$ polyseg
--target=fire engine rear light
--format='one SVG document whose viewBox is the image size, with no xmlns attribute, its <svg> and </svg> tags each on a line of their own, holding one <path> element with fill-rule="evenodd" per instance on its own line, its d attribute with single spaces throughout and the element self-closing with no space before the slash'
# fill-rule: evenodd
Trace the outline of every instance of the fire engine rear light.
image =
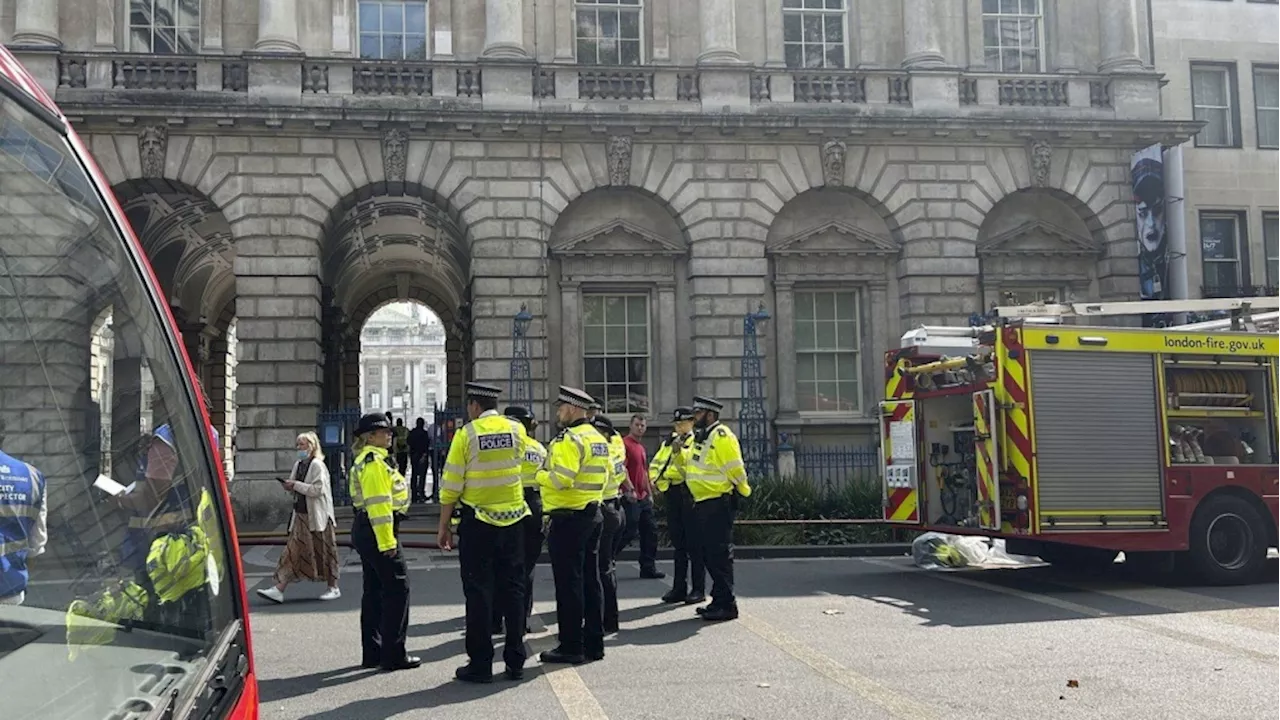
<svg viewBox="0 0 1280 720">
<path fill-rule="evenodd" d="M 1028 508 L 1028 500 L 1026 495 L 1018 495 L 1016 499 L 1016 504 L 1017 510 L 1022 511 L 1026 511 Z"/>
</svg>

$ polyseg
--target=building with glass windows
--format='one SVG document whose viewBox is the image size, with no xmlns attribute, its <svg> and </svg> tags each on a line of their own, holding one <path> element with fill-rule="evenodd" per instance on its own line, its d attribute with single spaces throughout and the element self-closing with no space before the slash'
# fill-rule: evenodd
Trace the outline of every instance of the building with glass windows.
<svg viewBox="0 0 1280 720">
<path fill-rule="evenodd" d="M 429 426 L 433 421 L 433 411 L 437 405 L 444 405 L 447 395 L 445 332 L 438 320 L 423 306 L 409 303 L 390 303 L 372 314 L 364 326 L 361 338 L 360 371 L 362 412 L 390 412 L 412 429 L 417 418 L 423 418 Z"/>
<path fill-rule="evenodd" d="M 125 204 L 177 305 L 188 338 L 217 366 L 218 340 L 234 318 L 238 335 L 238 477 L 270 479 L 289 467 L 278 429 L 313 421 L 317 410 L 360 405 L 361 330 L 372 311 L 392 300 L 417 300 L 434 309 L 446 331 L 447 401 L 457 405 L 465 379 L 508 383 L 517 349 L 514 318 L 524 306 L 530 315 L 527 350 L 537 413 L 546 419 L 558 383 L 586 388 L 619 420 L 636 411 L 664 419 L 696 392 L 723 398 L 731 421 L 739 412 L 744 316 L 763 304 L 772 317 L 759 326 L 770 427 L 810 442 L 860 442 L 874 436 L 883 352 L 918 323 L 960 323 L 1003 296 L 1126 299 L 1138 295 L 1138 266 L 1129 159 L 1139 147 L 1186 142 L 1197 128 L 1190 108 L 1161 114 L 1161 72 L 1153 68 L 1145 3 L 1109 0 L 299 0 L 20 0 L 0 16 L 0 35 L 38 75 L 80 129 Z M 246 503 L 278 497 L 274 483 L 237 483 Z"/>
<path fill-rule="evenodd" d="M 1280 25 L 1276 0 L 1154 0 L 1152 29 L 1157 67 L 1169 79 L 1163 93 L 1165 114 L 1204 121 L 1205 127 L 1180 149 L 1181 169 L 1166 156 L 1166 177 L 1182 184 L 1166 213 L 1171 234 L 1177 234 L 1185 249 L 1185 271 L 1188 297 L 1228 297 L 1276 294 L 1280 279 L 1278 272 L 1278 196 L 1280 189 L 1276 149 L 1280 146 L 1280 89 L 1277 66 Z"/>
</svg>

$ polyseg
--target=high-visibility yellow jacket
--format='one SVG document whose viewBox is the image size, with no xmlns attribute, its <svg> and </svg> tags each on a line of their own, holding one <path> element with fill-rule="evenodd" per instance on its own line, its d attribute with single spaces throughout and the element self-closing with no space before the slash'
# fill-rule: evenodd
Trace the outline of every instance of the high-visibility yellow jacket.
<svg viewBox="0 0 1280 720">
<path fill-rule="evenodd" d="M 226 576 L 226 562 L 222 536 L 217 521 L 217 517 L 212 497 L 207 489 L 202 489 L 197 511 L 198 524 L 208 540 L 209 550 L 217 575 L 209 580 L 214 583 L 215 589 Z"/>
<path fill-rule="evenodd" d="M 375 446 L 367 446 L 358 452 L 356 462 L 350 474 L 349 489 L 353 507 L 366 513 L 373 528 L 379 551 L 384 553 L 397 547 L 397 541 L 394 531 L 394 517 L 397 513 L 406 514 L 410 503 L 408 484 L 389 456 L 387 449 Z"/>
<path fill-rule="evenodd" d="M 611 466 L 608 441 L 584 418 L 572 424 L 561 431 L 549 445 L 546 467 L 537 474 L 545 512 L 561 509 L 581 510 L 591 503 L 601 501 Z"/>
<path fill-rule="evenodd" d="M 684 449 L 691 434 L 679 435 L 673 432 L 660 446 L 649 466 L 649 472 L 650 480 L 660 492 L 665 492 L 672 486 L 683 484 L 685 480 L 685 464 L 686 457 Z"/>
<path fill-rule="evenodd" d="M 454 436 L 443 468 L 440 498 L 443 504 L 461 503 L 473 509 L 479 521 L 499 527 L 506 527 L 518 522 L 531 512 L 523 497 L 521 469 L 527 436 L 524 426 L 517 420 L 489 410 L 461 428 Z"/>
<path fill-rule="evenodd" d="M 543 469 L 547 459 L 548 451 L 541 443 L 532 437 L 526 435 L 524 456 L 521 465 L 521 471 L 522 485 L 526 488 L 539 489 L 538 472 Z"/>
<path fill-rule="evenodd" d="M 69 604 L 65 617 L 66 625 L 66 639 L 70 660 L 76 660 L 82 646 L 109 644 L 114 640 L 118 626 L 126 622 L 143 620 L 150 603 L 150 598 L 146 590 L 135 582 L 118 581 L 109 584 L 88 600 L 76 599 Z"/>
<path fill-rule="evenodd" d="M 718 423 L 694 434 L 692 443 L 686 446 L 686 458 L 685 479 L 695 503 L 727 495 L 735 490 L 744 497 L 750 496 L 751 490 L 745 470 L 739 441 L 732 431 L 724 425 Z"/>
<path fill-rule="evenodd" d="M 616 433 L 608 438 L 609 450 L 609 469 L 608 480 L 602 494 L 603 499 L 610 499 L 618 497 L 621 492 L 621 485 L 627 480 L 625 444 L 621 435 Z"/>
<path fill-rule="evenodd" d="M 197 525 L 179 533 L 166 533 L 155 539 L 150 546 L 146 562 L 146 570 L 160 604 L 179 601 L 187 592 L 204 586 L 208 579 L 209 541 L 203 529 Z"/>
</svg>

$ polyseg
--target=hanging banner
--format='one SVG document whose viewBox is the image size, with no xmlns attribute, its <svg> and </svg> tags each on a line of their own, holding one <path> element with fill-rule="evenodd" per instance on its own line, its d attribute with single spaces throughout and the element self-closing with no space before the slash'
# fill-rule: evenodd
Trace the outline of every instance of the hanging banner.
<svg viewBox="0 0 1280 720">
<path fill-rule="evenodd" d="M 1131 184 L 1136 210 L 1136 232 L 1138 243 L 1139 294 L 1142 300 L 1162 300 L 1170 298 L 1169 260 L 1170 256 L 1165 213 L 1165 187 L 1163 149 L 1159 143 L 1133 154 L 1131 161 Z M 1143 323 L 1148 326 L 1162 326 L 1161 318 L 1148 316 Z"/>
</svg>

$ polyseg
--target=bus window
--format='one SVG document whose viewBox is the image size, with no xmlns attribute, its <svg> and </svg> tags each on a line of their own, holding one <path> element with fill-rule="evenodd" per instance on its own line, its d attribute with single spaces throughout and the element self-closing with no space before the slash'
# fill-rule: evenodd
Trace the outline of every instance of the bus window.
<svg viewBox="0 0 1280 720">
<path fill-rule="evenodd" d="M 234 686 L 236 668 L 224 669 L 229 636 L 237 631 L 238 587 L 223 531 L 215 455 L 196 410 L 194 394 L 167 330 L 168 323 L 70 143 L 8 90 L 0 98 L 0 664 L 0 692 L 6 717 L 102 718 L 143 716 L 153 709 L 196 702 L 203 717 L 226 693 L 208 678 L 210 657 L 221 663 L 216 673 Z"/>
</svg>

